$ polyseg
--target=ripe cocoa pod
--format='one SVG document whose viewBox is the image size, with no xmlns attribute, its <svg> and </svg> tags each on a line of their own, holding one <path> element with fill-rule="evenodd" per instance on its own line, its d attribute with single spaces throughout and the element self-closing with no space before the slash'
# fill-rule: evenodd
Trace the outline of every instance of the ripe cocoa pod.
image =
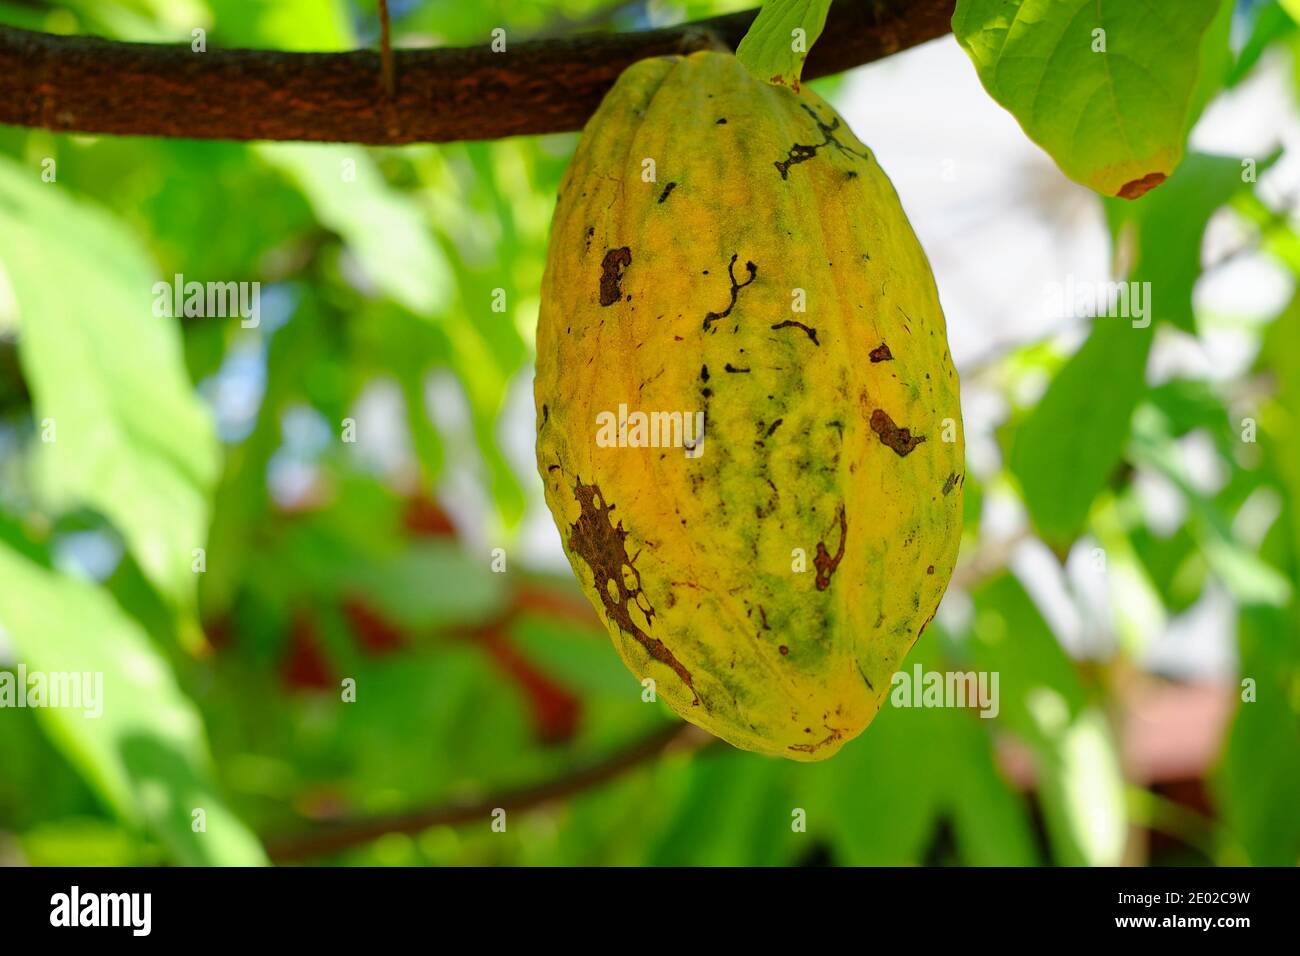
<svg viewBox="0 0 1300 956">
<path fill-rule="evenodd" d="M 964 460 L 958 392 L 933 276 L 891 184 L 869 151 L 817 94 L 758 83 L 731 54 L 705 52 L 640 61 L 625 72 L 590 121 L 565 175 L 552 227 L 537 336 L 537 459 L 547 498 L 575 573 L 626 664 L 681 716 L 740 748 L 802 760 L 826 759 L 869 724 L 889 689 L 891 676 L 932 617 L 954 568 L 961 531 Z"/>
</svg>

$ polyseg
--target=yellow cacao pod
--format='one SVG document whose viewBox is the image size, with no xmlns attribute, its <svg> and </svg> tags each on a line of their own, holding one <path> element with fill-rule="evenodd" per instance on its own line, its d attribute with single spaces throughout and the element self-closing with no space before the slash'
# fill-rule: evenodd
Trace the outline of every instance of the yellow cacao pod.
<svg viewBox="0 0 1300 956">
<path fill-rule="evenodd" d="M 627 666 L 683 717 L 740 748 L 800 760 L 823 760 L 869 725 L 890 688 L 891 676 L 932 617 L 954 568 L 961 530 L 964 462 L 958 390 L 932 273 L 891 184 L 869 151 L 817 94 L 758 83 L 731 54 L 705 52 L 641 61 L 625 71 L 588 124 L 563 180 L 552 227 L 537 335 L 537 460 L 547 499 L 575 573 Z"/>
</svg>

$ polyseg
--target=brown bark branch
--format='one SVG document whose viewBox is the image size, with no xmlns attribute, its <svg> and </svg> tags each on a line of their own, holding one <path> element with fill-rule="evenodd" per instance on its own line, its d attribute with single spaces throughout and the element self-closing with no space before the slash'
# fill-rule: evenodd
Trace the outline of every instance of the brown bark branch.
<svg viewBox="0 0 1300 956">
<path fill-rule="evenodd" d="M 596 764 L 540 784 L 503 793 L 476 802 L 451 804 L 398 815 L 331 824 L 306 834 L 266 843 L 268 855 L 276 863 L 300 862 L 362 845 L 389 833 L 416 834 L 432 827 L 477 822 L 486 827 L 491 821 L 491 813 L 499 808 L 509 812 L 528 809 L 572 796 L 609 781 L 658 757 L 676 744 L 699 748 L 710 744 L 714 739 L 690 724 L 678 722 L 655 731 L 642 740 Z"/>
<path fill-rule="evenodd" d="M 757 13 L 751 10 L 665 29 L 628 33 L 594 34 L 507 44 L 507 51 L 494 54 L 488 46 L 393 52 L 394 67 L 401 80 L 393 98 L 385 97 L 381 56 L 377 52 L 303 53 L 231 49 L 194 53 L 189 46 L 124 43 L 83 36 L 63 37 L 0 26 L 0 123 L 70 132 L 234 140 L 294 140 L 391 144 L 486 139 L 580 129 L 622 70 L 640 58 L 702 49 L 722 43 L 734 49 Z M 831 9 L 824 34 L 810 52 L 803 75 L 809 80 L 886 57 L 949 32 L 954 0 L 838 0 Z"/>
</svg>

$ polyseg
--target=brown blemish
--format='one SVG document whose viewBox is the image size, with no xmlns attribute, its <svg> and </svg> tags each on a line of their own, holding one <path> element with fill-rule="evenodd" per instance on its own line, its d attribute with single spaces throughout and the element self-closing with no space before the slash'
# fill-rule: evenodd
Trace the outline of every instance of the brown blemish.
<svg viewBox="0 0 1300 956">
<path fill-rule="evenodd" d="M 887 344 L 883 343 L 870 351 L 869 356 L 870 360 L 873 364 L 885 361 L 893 361 L 893 356 Z"/>
<path fill-rule="evenodd" d="M 601 306 L 607 307 L 619 301 L 622 297 L 620 285 L 625 269 L 631 264 L 632 257 L 628 246 L 608 250 L 603 259 L 599 290 L 599 299 Z"/>
<path fill-rule="evenodd" d="M 834 134 L 841 124 L 837 115 L 829 125 L 823 122 L 814 110 L 806 104 L 799 104 L 811 116 L 824 138 L 821 143 L 810 145 L 796 143 L 789 149 L 786 159 L 773 162 L 783 180 L 788 180 L 789 167 L 813 159 L 819 150 L 832 144 L 837 150 L 867 161 L 869 156 L 861 154 L 839 142 Z"/>
<path fill-rule="evenodd" d="M 934 565 L 928 565 L 926 571 L 927 575 L 933 575 L 935 571 Z"/>
<path fill-rule="evenodd" d="M 874 692 L 874 686 L 862 668 L 860 663 L 855 662 L 861 676 L 865 683 L 872 692 Z"/>
<path fill-rule="evenodd" d="M 720 313 L 710 311 L 705 317 L 703 327 L 704 331 L 711 331 L 711 324 L 730 315 L 736 304 L 739 290 L 749 285 L 756 279 L 757 267 L 752 261 L 746 261 L 746 268 L 750 276 L 744 283 L 738 283 L 734 275 L 734 265 L 738 258 L 738 253 L 733 253 L 728 266 L 728 272 L 731 282 L 730 301 L 725 311 Z"/>
<path fill-rule="evenodd" d="M 875 409 L 872 414 L 870 420 L 870 426 L 879 436 L 881 443 L 895 451 L 900 457 L 904 457 L 912 451 L 917 445 L 925 440 L 925 436 L 913 436 L 908 428 L 901 428 L 896 425 L 888 414 L 881 409 Z"/>
<path fill-rule="evenodd" d="M 780 654 L 783 656 L 788 656 L 789 652 L 788 646 L 784 645 L 780 645 L 778 649 Z"/>
<path fill-rule="evenodd" d="M 805 332 L 815 345 L 819 346 L 816 329 L 794 320 L 787 320 L 770 326 L 772 330 L 777 330 L 788 327 L 793 327 L 798 328 Z"/>
<path fill-rule="evenodd" d="M 1120 198 L 1132 200 L 1139 198 L 1152 189 L 1164 182 L 1167 177 L 1165 173 L 1153 172 L 1143 177 L 1131 181 L 1123 185 L 1116 195 Z"/>
<path fill-rule="evenodd" d="M 600 596 L 607 618 L 642 645 L 652 658 L 672 669 L 693 694 L 695 705 L 701 703 L 689 672 L 662 641 L 649 635 L 632 618 L 630 609 L 633 604 L 643 613 L 648 626 L 652 622 L 655 613 L 642 588 L 639 571 L 635 566 L 635 556 L 629 557 L 626 551 L 627 532 L 620 522 L 615 527 L 608 517 L 614 506 L 607 503 L 595 483 L 585 485 L 578 479 L 573 493 L 582 510 L 577 521 L 571 525 L 567 548 L 586 562 L 593 575 L 593 586 Z"/>
<path fill-rule="evenodd" d="M 658 199 L 658 203 L 661 204 L 665 201 L 677 185 L 675 181 L 674 182 L 670 182 L 666 185 Z"/>
<path fill-rule="evenodd" d="M 816 580 L 816 586 L 818 590 L 826 590 L 829 586 L 831 576 L 837 568 L 844 555 L 847 532 L 847 520 L 844 505 L 839 506 L 837 519 L 840 527 L 840 539 L 837 553 L 832 557 L 829 553 L 824 542 L 819 541 L 816 546 L 816 552 L 814 563 L 817 571 Z"/>
<path fill-rule="evenodd" d="M 788 749 L 799 752 L 812 753 L 824 746 L 839 740 L 842 736 L 842 730 L 826 728 L 831 731 L 828 736 L 821 740 L 815 743 L 790 745 Z"/>
<path fill-rule="evenodd" d="M 918 639 L 922 636 L 927 626 L 934 619 L 937 608 L 935 613 L 933 611 L 922 625 L 918 631 L 917 638 Z"/>
<path fill-rule="evenodd" d="M 950 493 L 957 483 L 958 477 L 956 473 L 952 472 L 948 477 L 942 489 L 943 496 L 946 496 Z"/>
</svg>

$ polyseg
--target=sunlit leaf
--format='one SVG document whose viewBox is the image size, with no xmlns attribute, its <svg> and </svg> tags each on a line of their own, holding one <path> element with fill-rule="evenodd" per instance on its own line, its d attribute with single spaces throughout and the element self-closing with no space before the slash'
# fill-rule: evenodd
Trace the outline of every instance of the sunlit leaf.
<svg viewBox="0 0 1300 956">
<path fill-rule="evenodd" d="M 1167 178 L 1182 158 L 1186 126 L 1196 92 L 1201 41 L 1218 10 L 1221 0 L 1188 0 L 1175 6 L 1136 4 L 1123 0 L 959 0 L 953 19 L 953 32 L 973 61 L 985 89 L 1015 116 L 1029 137 L 1045 149 L 1068 176 L 1106 196 L 1137 198 Z"/>
<path fill-rule="evenodd" d="M 176 684 L 172 674 L 136 624 L 123 614 L 106 593 L 90 584 L 57 575 L 0 544 L 0 627 L 29 672 L 86 678 L 81 708 L 45 706 L 37 712 L 52 740 L 122 819 L 145 829 L 166 845 L 176 862 L 184 864 L 255 865 L 265 861 L 258 843 L 226 806 L 213 788 L 211 761 L 200 716 Z M 203 811 L 204 828 L 195 827 L 197 810 Z"/>
<path fill-rule="evenodd" d="M 737 48 L 736 55 L 753 75 L 763 81 L 799 89 L 802 69 L 807 53 L 823 30 L 831 0 L 765 0 L 759 14 Z"/>
<path fill-rule="evenodd" d="M 153 315 L 155 275 L 133 235 L 90 205 L 69 197 L 62 186 L 42 183 L 38 172 L 0 161 L 0 263 L 17 308 L 21 365 L 35 399 L 35 416 L 42 435 L 42 490 L 56 506 L 90 505 L 112 519 L 150 580 L 172 601 L 184 607 L 194 600 L 194 550 L 205 546 L 210 492 L 219 462 L 211 421 L 186 378 L 176 320 Z"/>
</svg>

